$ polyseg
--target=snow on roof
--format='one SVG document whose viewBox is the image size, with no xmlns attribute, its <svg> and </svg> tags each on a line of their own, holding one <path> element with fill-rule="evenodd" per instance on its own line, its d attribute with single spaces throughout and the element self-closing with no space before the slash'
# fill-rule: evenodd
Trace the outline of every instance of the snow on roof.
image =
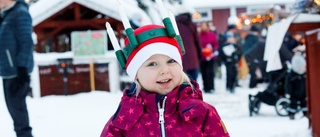
<svg viewBox="0 0 320 137">
<path fill-rule="evenodd" d="M 30 8 L 30 13 L 33 19 L 33 26 L 34 26 L 40 23 L 51 16 L 74 2 L 85 6 L 118 20 L 121 20 L 118 10 L 116 2 L 118 1 L 114 0 L 49 0 L 40 0 L 36 3 L 31 5 Z M 136 2 L 132 0 L 123 0 L 126 2 L 123 2 L 123 6 L 128 17 L 132 16 L 133 14 L 138 13 L 142 15 L 142 24 L 148 24 L 152 21 L 150 19 L 145 12 L 138 7 Z"/>
<path fill-rule="evenodd" d="M 315 23 L 320 22 L 320 15 L 316 14 L 297 14 L 295 18 L 292 23 Z"/>
<path fill-rule="evenodd" d="M 262 5 L 279 4 L 294 4 L 296 0 L 186 0 L 184 1 L 191 4 L 196 8 L 222 8 L 236 6 L 234 7 L 239 7 L 243 6 L 244 7 L 249 6 Z"/>
</svg>

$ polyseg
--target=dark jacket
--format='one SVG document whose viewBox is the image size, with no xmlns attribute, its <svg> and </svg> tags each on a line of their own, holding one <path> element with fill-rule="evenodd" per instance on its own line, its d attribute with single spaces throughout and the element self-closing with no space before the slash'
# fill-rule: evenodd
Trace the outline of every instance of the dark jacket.
<svg viewBox="0 0 320 137">
<path fill-rule="evenodd" d="M 254 47 L 248 52 L 247 53 L 245 56 L 245 58 L 249 66 L 255 65 L 253 66 L 258 67 L 261 69 L 265 69 L 266 62 L 263 60 L 265 47 L 265 40 L 261 39 L 260 39 L 255 47 Z"/>
<path fill-rule="evenodd" d="M 16 3 L 13 7 L 6 11 L 1 15 L 0 30 L 0 75 L 4 78 L 12 78 L 17 76 L 17 66 L 25 67 L 28 73 L 32 73 L 34 62 L 33 57 L 33 53 L 34 45 L 32 39 L 32 19 L 28 11 L 28 6 L 25 2 L 21 1 L 16 1 Z"/>
<path fill-rule="evenodd" d="M 221 49 L 219 53 L 222 61 L 227 64 L 230 63 L 234 64 L 238 63 L 242 55 L 242 52 L 239 46 L 235 44 L 227 43 L 223 45 L 222 45 Z M 231 56 L 226 55 L 224 51 L 223 50 L 224 46 L 225 47 L 227 46 L 233 46 L 235 50 L 231 55 Z"/>
<path fill-rule="evenodd" d="M 130 90 L 125 90 L 118 109 L 116 112 L 107 123 L 102 132 L 101 137 L 149 137 L 161 137 L 161 127 L 159 123 L 159 113 L 157 107 L 157 102 L 165 102 L 164 109 L 164 126 L 166 137 L 186 137 L 190 136 L 195 137 L 229 137 L 229 135 L 218 113 L 214 107 L 202 101 L 202 94 L 197 83 L 192 83 L 196 86 L 194 92 L 190 86 L 184 84 L 179 86 L 165 96 L 143 91 L 141 91 L 137 97 L 134 92 L 133 94 L 134 88 Z M 162 99 L 166 97 L 166 100 Z"/>
<path fill-rule="evenodd" d="M 198 35 L 196 26 L 192 21 L 191 15 L 188 13 L 184 13 L 186 14 L 181 14 L 177 16 L 176 15 L 176 20 L 179 30 L 179 32 L 183 41 L 184 46 L 185 50 L 185 54 L 184 54 L 182 59 L 183 61 L 183 69 L 185 70 L 198 69 L 200 64 L 199 62 L 202 58 L 202 54 L 201 50 L 202 48 L 199 35 Z"/>
<path fill-rule="evenodd" d="M 306 74 L 298 74 L 292 71 L 291 72 L 287 74 L 285 82 L 285 92 L 291 96 L 297 98 L 297 97 L 304 98 L 306 97 Z"/>
<path fill-rule="evenodd" d="M 242 51 L 245 56 L 247 53 L 248 53 L 258 45 L 259 41 L 259 37 L 251 33 L 249 33 L 245 38 L 245 42 L 242 47 Z"/>
</svg>

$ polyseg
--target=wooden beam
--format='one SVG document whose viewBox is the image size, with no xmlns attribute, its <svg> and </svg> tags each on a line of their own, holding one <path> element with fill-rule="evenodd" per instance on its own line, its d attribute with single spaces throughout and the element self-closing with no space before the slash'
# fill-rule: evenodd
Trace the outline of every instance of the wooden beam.
<svg viewBox="0 0 320 137">
<path fill-rule="evenodd" d="M 320 28 L 320 23 L 294 23 L 290 25 L 288 29 L 288 31 L 303 31 L 303 32 L 308 30 L 312 30 L 315 29 Z"/>
<path fill-rule="evenodd" d="M 51 32 L 46 34 L 43 35 L 45 36 L 41 37 L 41 41 L 49 39 L 49 38 L 53 38 L 55 36 L 61 31 L 66 28 L 66 27 L 62 25 L 63 26 L 58 27 Z"/>
<path fill-rule="evenodd" d="M 34 28 L 34 32 L 36 33 L 37 37 L 37 44 L 35 44 L 35 51 L 40 52 L 44 51 L 43 50 L 42 46 L 41 48 L 42 39 L 40 38 L 42 33 L 42 31 L 40 29 Z"/>
<path fill-rule="evenodd" d="M 80 21 L 81 19 L 80 5 L 75 3 L 74 6 L 74 11 L 75 21 Z"/>
<path fill-rule="evenodd" d="M 55 19 L 57 17 L 62 14 L 66 12 L 71 8 L 72 8 L 75 3 L 73 3 L 68 6 L 62 9 L 48 18 L 47 17 L 46 21 Z"/>
<path fill-rule="evenodd" d="M 71 26 L 72 28 L 80 26 L 84 26 L 94 24 L 92 23 L 99 24 L 105 24 L 105 22 L 112 22 L 113 19 L 106 19 L 100 18 L 98 19 L 81 20 L 75 21 L 76 20 L 70 21 L 49 21 L 41 23 L 38 25 L 37 26 L 37 27 L 44 28 L 54 28 L 58 27 L 62 25 L 67 26 Z"/>
</svg>

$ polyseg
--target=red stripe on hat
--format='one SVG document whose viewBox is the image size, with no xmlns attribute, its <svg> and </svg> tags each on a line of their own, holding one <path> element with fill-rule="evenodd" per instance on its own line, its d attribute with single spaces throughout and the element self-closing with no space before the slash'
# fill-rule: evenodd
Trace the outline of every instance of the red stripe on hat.
<svg viewBox="0 0 320 137">
<path fill-rule="evenodd" d="M 142 43 L 140 43 L 138 47 L 134 49 L 130 55 L 129 56 L 126 65 L 127 68 L 129 64 L 133 58 L 138 52 L 139 50 L 152 43 L 156 43 L 158 42 L 162 43 L 166 43 L 170 44 L 174 46 L 178 49 L 179 52 L 181 57 L 182 57 L 182 52 L 178 42 L 177 42 L 175 38 L 172 38 L 168 36 L 169 37 L 158 37 L 150 39 Z M 154 29 L 159 28 L 166 28 L 163 26 L 158 25 L 150 24 L 152 25 L 148 25 L 138 28 L 135 30 L 134 31 L 135 36 L 136 36 L 143 32 Z M 128 45 L 129 42 L 127 37 L 125 40 L 125 45 Z"/>
<path fill-rule="evenodd" d="M 181 58 L 182 56 L 182 52 L 178 43 L 174 38 L 166 37 L 156 37 L 158 38 L 154 38 L 146 41 L 142 43 L 135 49 L 134 48 L 133 52 L 129 55 L 126 65 L 127 68 L 129 64 L 133 58 L 138 52 L 141 49 L 150 44 L 155 43 L 165 43 L 175 46 L 178 50 L 180 54 Z"/>
</svg>

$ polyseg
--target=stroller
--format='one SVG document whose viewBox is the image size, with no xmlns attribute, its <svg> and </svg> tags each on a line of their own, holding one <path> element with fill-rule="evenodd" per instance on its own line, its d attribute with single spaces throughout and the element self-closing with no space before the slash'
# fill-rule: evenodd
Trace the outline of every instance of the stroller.
<svg viewBox="0 0 320 137">
<path fill-rule="evenodd" d="M 286 69 L 278 71 L 271 73 L 271 77 L 275 77 L 273 81 L 272 78 L 271 79 L 271 81 L 265 90 L 261 92 L 259 92 L 255 95 L 249 94 L 249 113 L 252 117 L 253 113 L 258 114 L 260 109 L 261 105 L 262 102 L 269 105 L 274 106 L 275 108 L 276 113 L 280 116 L 288 116 L 288 112 L 287 110 L 289 106 L 290 102 L 290 100 L 289 99 L 285 97 L 285 82 L 287 74 L 292 70 L 289 69 Z"/>
</svg>

